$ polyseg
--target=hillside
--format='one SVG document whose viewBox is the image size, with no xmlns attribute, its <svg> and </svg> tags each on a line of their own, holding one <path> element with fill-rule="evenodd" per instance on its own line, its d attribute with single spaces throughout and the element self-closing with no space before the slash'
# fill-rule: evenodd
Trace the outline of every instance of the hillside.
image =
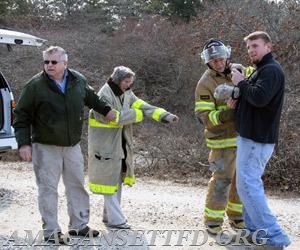
<svg viewBox="0 0 300 250">
<path fill-rule="evenodd" d="M 0 19 L 0 25 L 33 34 L 48 40 L 47 44 L 41 48 L 13 47 L 13 51 L 8 51 L 5 45 L 0 47 L 1 63 L 0 68 L 10 83 L 16 100 L 18 100 L 22 88 L 31 77 L 42 70 L 42 51 L 49 45 L 58 45 L 64 47 L 69 55 L 69 67 L 77 70 L 84 74 L 96 91 L 103 85 L 116 65 L 127 65 L 136 72 L 136 80 L 134 84 L 134 92 L 143 99 L 153 104 L 167 109 L 180 117 L 180 123 L 175 127 L 147 121 L 134 127 L 136 162 L 139 175 L 153 176 L 165 180 L 173 180 L 186 183 L 205 184 L 210 174 L 207 165 L 207 157 L 208 151 L 203 140 L 203 129 L 194 116 L 194 93 L 196 84 L 206 68 L 201 62 L 199 54 L 204 43 L 208 38 L 218 37 L 233 48 L 231 61 L 249 64 L 243 37 L 254 30 L 266 30 L 273 38 L 275 58 L 282 64 L 286 78 L 286 88 L 284 108 L 281 122 L 279 143 L 267 169 L 264 178 L 267 189 L 277 189 L 283 192 L 291 192 L 300 193 L 300 143 L 300 117 L 299 113 L 300 93 L 299 47 L 300 39 L 300 5 L 298 0 L 281 1 L 277 4 L 271 1 L 242 1 L 226 0 L 224 1 L 204 1 L 201 7 L 195 9 L 196 13 L 188 20 L 179 17 L 148 13 L 137 8 L 129 12 L 121 12 L 141 1 L 125 1 L 116 9 L 120 11 L 118 20 L 112 19 L 111 13 L 98 7 L 88 8 L 71 9 L 58 16 L 57 12 L 47 8 L 39 9 L 32 6 L 30 10 L 24 7 L 22 14 L 17 12 L 3 13 Z M 85 123 L 81 144 L 85 157 L 87 150 L 87 128 Z M 17 158 L 11 154 L 2 156 L 2 161 Z M 53 1 L 54 6 L 64 1 Z M 85 118 L 87 119 L 88 108 L 85 110 Z M 55 10 L 62 8 L 59 4 Z"/>
</svg>

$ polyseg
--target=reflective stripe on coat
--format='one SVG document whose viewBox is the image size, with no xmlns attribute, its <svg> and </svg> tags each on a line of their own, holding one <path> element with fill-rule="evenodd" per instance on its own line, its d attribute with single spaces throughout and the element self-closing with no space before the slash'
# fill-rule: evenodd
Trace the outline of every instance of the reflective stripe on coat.
<svg viewBox="0 0 300 250">
<path fill-rule="evenodd" d="M 135 96 L 132 90 L 128 90 L 121 96 L 116 96 L 107 83 L 100 89 L 98 94 L 101 100 L 105 100 L 111 107 L 117 111 L 117 117 L 115 121 L 110 122 L 106 122 L 103 116 L 93 110 L 89 112 L 88 153 L 88 166 L 89 188 L 93 193 L 108 194 L 114 194 L 118 189 L 118 179 L 122 170 L 122 161 L 125 157 L 124 151 L 122 147 L 122 133 L 125 139 L 127 155 L 125 160 L 126 164 L 126 173 L 124 173 L 123 183 L 131 186 L 135 183 L 135 179 L 133 161 L 133 141 L 132 124 L 142 121 L 145 116 L 160 122 L 166 116 L 171 114 L 164 109 L 151 105 Z"/>
</svg>

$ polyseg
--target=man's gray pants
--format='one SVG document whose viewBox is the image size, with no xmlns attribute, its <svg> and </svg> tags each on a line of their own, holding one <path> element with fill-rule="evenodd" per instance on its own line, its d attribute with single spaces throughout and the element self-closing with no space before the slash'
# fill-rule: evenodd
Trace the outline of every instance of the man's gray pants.
<svg viewBox="0 0 300 250">
<path fill-rule="evenodd" d="M 84 187 L 84 168 L 82 152 L 79 143 L 71 147 L 62 147 L 37 143 L 33 143 L 32 148 L 32 153 L 34 169 L 38 191 L 38 200 L 39 210 L 43 221 L 44 237 L 49 237 L 54 230 L 61 231 L 58 221 L 58 185 L 61 175 L 65 186 L 65 192 L 67 199 L 67 203 L 69 218 L 69 229 L 83 229 L 87 224 L 89 220 L 89 196 Z"/>
</svg>

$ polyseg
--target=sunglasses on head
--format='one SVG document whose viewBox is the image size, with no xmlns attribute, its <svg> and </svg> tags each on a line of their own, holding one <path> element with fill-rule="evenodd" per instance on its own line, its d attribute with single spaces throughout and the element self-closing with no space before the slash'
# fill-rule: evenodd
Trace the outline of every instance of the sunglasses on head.
<svg viewBox="0 0 300 250">
<path fill-rule="evenodd" d="M 57 65 L 55 64 L 59 63 L 59 61 L 51 60 L 45 60 L 44 63 L 45 64 L 47 65 L 51 63 L 53 65 Z"/>
</svg>

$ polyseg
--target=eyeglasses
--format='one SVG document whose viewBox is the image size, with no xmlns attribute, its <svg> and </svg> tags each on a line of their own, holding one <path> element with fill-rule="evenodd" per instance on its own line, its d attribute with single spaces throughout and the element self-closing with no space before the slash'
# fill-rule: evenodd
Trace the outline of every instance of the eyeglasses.
<svg viewBox="0 0 300 250">
<path fill-rule="evenodd" d="M 51 63 L 52 65 L 56 65 L 58 63 L 63 61 L 48 60 L 45 60 L 44 63 L 45 64 L 47 65 Z"/>
</svg>

